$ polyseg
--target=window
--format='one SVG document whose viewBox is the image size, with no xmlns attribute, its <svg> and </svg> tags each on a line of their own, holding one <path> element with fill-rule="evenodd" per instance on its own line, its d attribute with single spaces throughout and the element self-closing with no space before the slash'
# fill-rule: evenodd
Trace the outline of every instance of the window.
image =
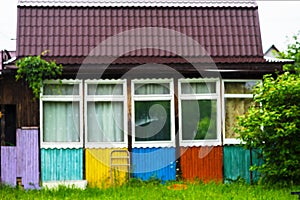
<svg viewBox="0 0 300 200">
<path fill-rule="evenodd" d="M 132 80 L 132 118 L 132 122 L 133 142 L 132 147 L 175 147 L 175 131 L 174 114 L 174 110 L 173 79 L 150 79 L 148 80 Z"/>
<path fill-rule="evenodd" d="M 90 148 L 109 147 L 127 147 L 127 88 L 125 80 L 86 80 L 85 84 L 85 139 L 86 147 Z"/>
<path fill-rule="evenodd" d="M 241 142 L 235 138 L 238 136 L 234 131 L 234 127 L 236 126 L 238 116 L 245 114 L 253 102 L 252 99 L 253 99 L 252 90 L 255 85 L 261 81 L 257 80 L 224 80 L 223 83 L 224 93 L 224 97 L 223 110 L 225 122 L 223 126 L 224 138 L 224 144 L 238 144 Z"/>
<path fill-rule="evenodd" d="M 214 145 L 221 145 L 220 134 L 220 120 L 221 122 L 220 113 L 220 97 L 219 92 L 220 88 L 218 79 L 179 79 L 179 123 L 180 145 L 183 146 L 191 146 Z"/>
<path fill-rule="evenodd" d="M 78 80 L 72 80 L 52 81 L 44 81 L 44 85 L 41 96 L 40 102 L 41 136 L 41 148 L 79 148 L 83 147 L 83 142 L 82 138 L 83 134 L 83 117 L 81 114 L 83 110 L 82 103 L 82 81 Z"/>
</svg>

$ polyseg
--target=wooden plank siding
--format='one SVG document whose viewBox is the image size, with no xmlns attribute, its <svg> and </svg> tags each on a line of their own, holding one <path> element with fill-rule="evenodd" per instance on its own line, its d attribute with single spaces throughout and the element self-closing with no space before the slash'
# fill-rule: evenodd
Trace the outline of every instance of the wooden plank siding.
<svg viewBox="0 0 300 200">
<path fill-rule="evenodd" d="M 22 186 L 23 184 L 25 189 L 32 189 L 39 188 L 39 150 L 38 129 L 18 129 L 17 132 L 17 177 L 21 177 L 22 179 Z"/>
<path fill-rule="evenodd" d="M 17 168 L 17 162 L 16 147 L 1 146 L 1 176 L 2 182 L 11 186 L 16 186 Z"/>
<path fill-rule="evenodd" d="M 212 147 L 204 146 L 202 147 L 181 147 L 180 150 L 181 155 L 180 159 L 182 178 L 192 181 L 196 179 L 206 182 L 212 181 L 221 182 L 223 181 L 223 146 L 218 146 Z"/>
<path fill-rule="evenodd" d="M 17 145 L 9 147 L 7 146 L 1 146 L 1 177 L 3 182 L 12 186 L 16 186 L 17 177 L 20 177 L 22 182 L 21 183 L 25 189 L 32 189 L 39 188 L 39 160 L 38 137 L 38 129 L 28 129 L 24 130 L 19 128 L 17 131 Z"/>
<path fill-rule="evenodd" d="M 0 104 L 12 104 L 16 105 L 16 111 L 17 117 L 16 124 L 18 128 L 24 127 L 28 127 L 39 126 L 39 99 L 33 100 L 33 95 L 31 89 L 27 85 L 25 81 L 23 80 L 16 81 L 14 75 L 15 74 L 5 74 L 0 80 Z"/>
<path fill-rule="evenodd" d="M 89 186 L 93 187 L 97 187 L 104 188 L 110 186 L 111 186 L 110 171 L 110 154 L 112 150 L 128 150 L 125 148 L 106 148 L 104 149 L 85 149 L 85 178 L 88 182 Z M 113 172 L 114 183 L 118 184 L 122 184 L 123 183 L 127 180 L 128 170 L 127 166 L 122 166 L 116 168 L 120 170 L 118 170 Z M 118 163 L 124 164 L 128 164 L 127 160 L 122 159 L 124 160 L 118 160 Z M 124 153 L 117 153 L 113 155 L 116 156 L 124 156 Z"/>
</svg>

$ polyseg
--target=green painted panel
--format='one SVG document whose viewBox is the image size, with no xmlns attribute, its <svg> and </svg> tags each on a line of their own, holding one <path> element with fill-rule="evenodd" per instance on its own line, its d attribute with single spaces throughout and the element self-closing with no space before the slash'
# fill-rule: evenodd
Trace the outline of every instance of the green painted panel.
<svg viewBox="0 0 300 200">
<path fill-rule="evenodd" d="M 73 180 L 83 180 L 83 149 L 41 149 L 41 175 L 42 181 L 52 181 Z"/>
<path fill-rule="evenodd" d="M 239 177 L 245 179 L 249 184 L 250 182 L 250 150 L 247 150 L 240 146 L 234 145 L 232 146 L 224 146 L 224 178 L 225 182 L 238 179 Z M 257 151 L 253 150 L 255 151 L 252 151 L 252 163 L 255 164 L 261 164 L 261 160 L 258 155 Z M 252 172 L 253 181 L 257 181 L 259 178 L 259 174 L 256 172 Z"/>
</svg>

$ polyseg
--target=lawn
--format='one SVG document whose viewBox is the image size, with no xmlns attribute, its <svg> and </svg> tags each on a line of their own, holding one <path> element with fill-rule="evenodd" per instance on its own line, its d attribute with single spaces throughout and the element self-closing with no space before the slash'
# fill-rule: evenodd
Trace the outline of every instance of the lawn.
<svg viewBox="0 0 300 200">
<path fill-rule="evenodd" d="M 146 199 L 154 200 L 159 199 L 230 199 L 285 199 L 298 199 L 298 196 L 290 195 L 291 191 L 300 191 L 300 186 L 295 186 L 290 188 L 268 187 L 257 185 L 250 185 L 242 183 L 221 184 L 211 183 L 206 184 L 198 183 L 188 183 L 184 184 L 180 183 L 171 183 L 161 184 L 154 182 L 147 183 L 136 180 L 134 182 L 121 186 L 104 189 L 90 188 L 89 187 L 85 190 L 65 188 L 65 186 L 55 190 L 25 190 L 3 186 L 0 187 L 0 199 L 70 199 L 74 200 L 79 199 Z"/>
</svg>

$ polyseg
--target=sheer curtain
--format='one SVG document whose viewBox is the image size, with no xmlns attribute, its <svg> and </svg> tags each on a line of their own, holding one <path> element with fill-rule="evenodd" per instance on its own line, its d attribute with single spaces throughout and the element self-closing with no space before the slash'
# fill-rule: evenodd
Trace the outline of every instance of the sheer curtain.
<svg viewBox="0 0 300 200">
<path fill-rule="evenodd" d="M 160 94 L 169 94 L 170 92 L 169 87 L 169 83 L 162 83 L 154 84 L 150 83 L 152 84 L 135 84 L 135 94 L 139 95 L 143 95 Z"/>
<path fill-rule="evenodd" d="M 43 130 L 44 136 L 43 138 L 44 142 L 79 142 L 80 138 L 79 123 L 80 125 L 79 112 L 79 102 L 43 102 Z"/>
<path fill-rule="evenodd" d="M 182 83 L 181 85 L 182 89 L 182 93 L 185 94 L 195 94 L 212 93 L 216 93 L 216 86 L 215 82 L 206 82 L 208 83 L 202 82 L 204 83 Z"/>
<path fill-rule="evenodd" d="M 123 114 L 123 102 L 88 102 L 87 107 L 87 136 L 88 142 L 123 142 L 124 140 Z"/>
<path fill-rule="evenodd" d="M 89 85 L 88 86 L 88 95 L 122 95 L 123 93 L 123 85 L 121 84 L 91 84 Z"/>
</svg>

